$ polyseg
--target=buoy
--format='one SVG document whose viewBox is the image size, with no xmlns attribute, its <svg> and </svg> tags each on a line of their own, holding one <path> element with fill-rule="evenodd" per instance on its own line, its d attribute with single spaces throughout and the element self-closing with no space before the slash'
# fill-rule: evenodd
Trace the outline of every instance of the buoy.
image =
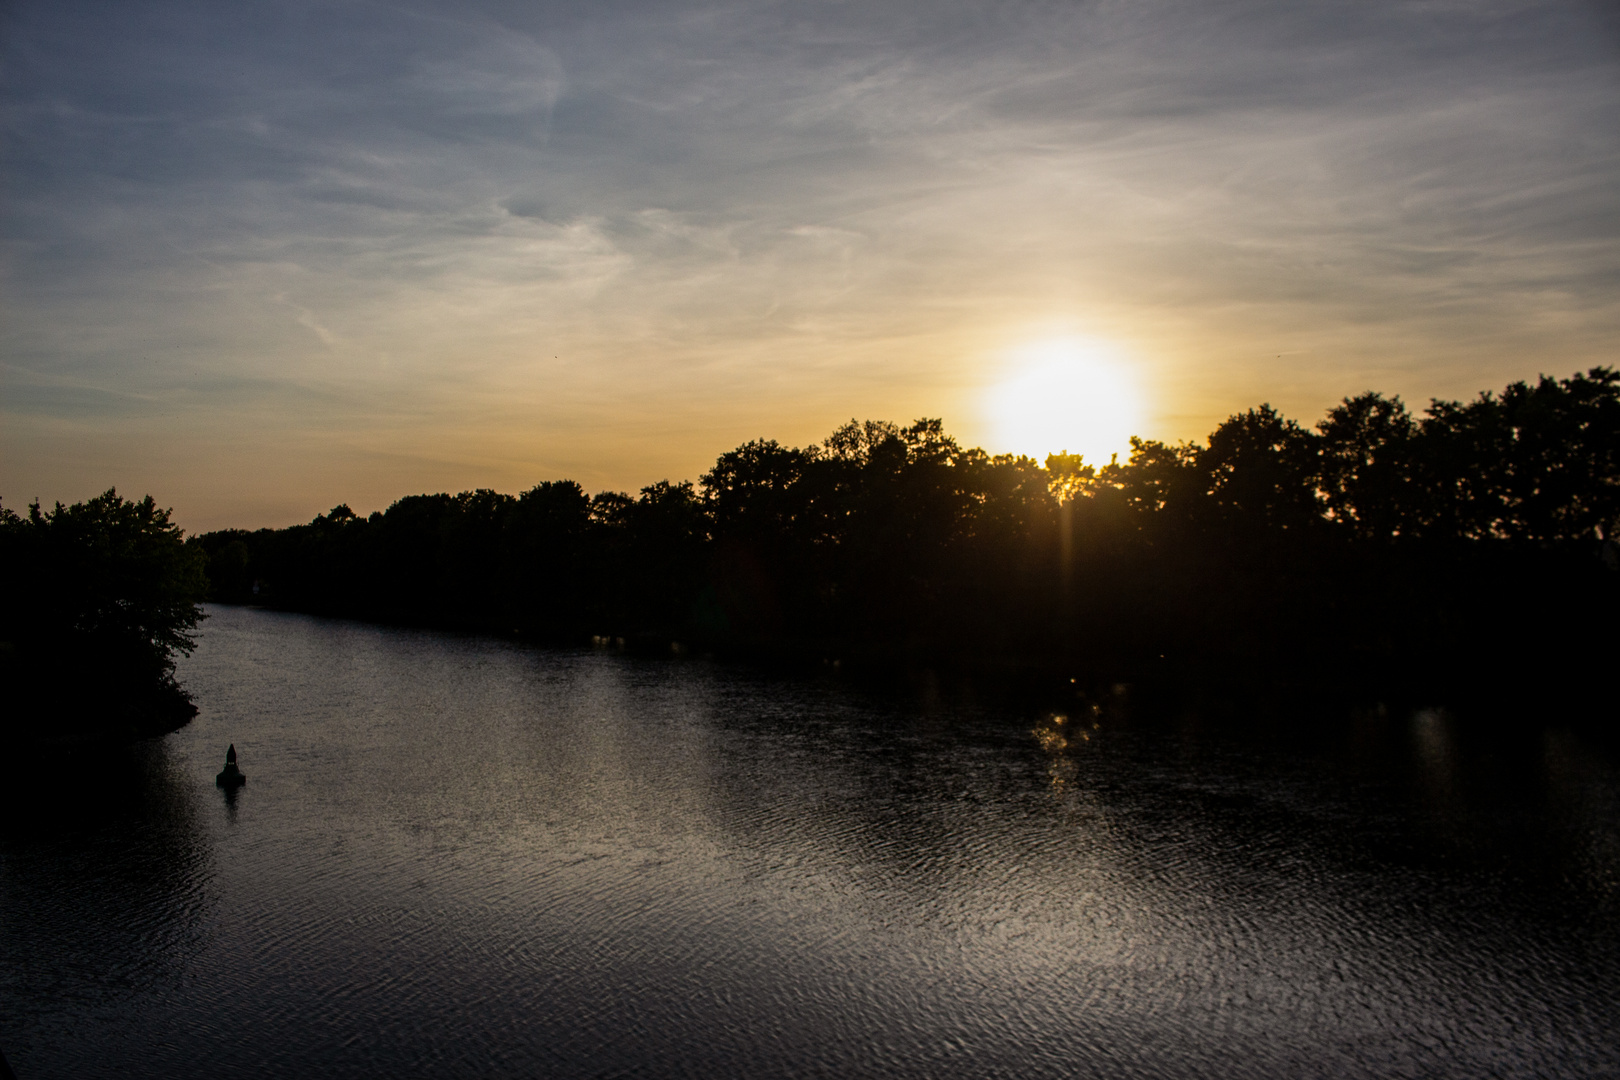
<svg viewBox="0 0 1620 1080">
<path fill-rule="evenodd" d="M 227 789 L 231 789 L 245 784 L 247 778 L 240 770 L 237 763 L 237 756 L 233 742 L 228 749 L 224 768 L 216 777 L 216 786 Z"/>
</svg>

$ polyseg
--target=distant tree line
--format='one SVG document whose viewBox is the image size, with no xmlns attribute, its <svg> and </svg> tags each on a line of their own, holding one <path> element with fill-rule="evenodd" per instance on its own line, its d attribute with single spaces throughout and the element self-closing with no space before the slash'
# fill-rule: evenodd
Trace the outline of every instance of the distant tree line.
<svg viewBox="0 0 1620 1080">
<path fill-rule="evenodd" d="M 197 711 L 174 678 L 174 655 L 189 651 L 202 614 L 197 605 L 206 595 L 205 557 L 199 545 L 185 543 L 181 532 L 151 497 L 129 502 L 112 490 L 87 502 L 45 510 L 35 502 L 25 517 L 0 506 L 0 679 L 7 690 L 0 735 L 10 738 L 92 733 L 155 735 L 182 725 Z"/>
<path fill-rule="evenodd" d="M 1563 380 L 1544 377 L 1463 403 L 1435 401 L 1417 417 L 1398 399 L 1370 393 L 1345 400 L 1309 429 L 1263 405 L 1227 419 L 1201 444 L 1133 440 L 1129 461 L 1097 466 L 1065 453 L 1039 461 L 964 448 L 935 421 L 848 423 L 815 447 L 753 441 L 723 455 L 699 481 L 589 496 L 573 481 L 545 482 L 515 497 L 487 490 L 407 497 L 363 519 L 344 505 L 294 528 L 203 534 L 213 598 L 335 615 L 572 639 L 593 635 L 666 649 L 673 641 L 704 650 L 880 663 L 960 664 L 1078 671 L 1127 678 L 1187 671 L 1353 681 L 1590 678 L 1613 662 L 1620 583 L 1620 374 L 1602 366 Z"/>
</svg>

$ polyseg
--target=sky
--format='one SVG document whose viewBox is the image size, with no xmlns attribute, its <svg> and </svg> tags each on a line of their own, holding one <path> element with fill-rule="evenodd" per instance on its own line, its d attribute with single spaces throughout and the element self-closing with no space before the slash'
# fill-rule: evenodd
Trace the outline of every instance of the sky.
<svg viewBox="0 0 1620 1080">
<path fill-rule="evenodd" d="M 1605 0 L 1221 0 L 741 2 L 142 2 L 0 0 L 0 504 L 152 493 L 187 530 L 291 525 L 344 501 L 364 514 L 407 494 L 575 479 L 592 491 L 699 477 L 719 454 L 755 437 L 809 445 L 846 420 L 939 417 L 962 442 L 995 452 L 1073 449 L 1097 460 L 1126 438 L 1200 439 L 1227 415 L 1265 401 L 1310 424 L 1342 397 L 1375 388 L 1421 406 L 1527 378 L 1620 363 L 1620 6 Z"/>
</svg>

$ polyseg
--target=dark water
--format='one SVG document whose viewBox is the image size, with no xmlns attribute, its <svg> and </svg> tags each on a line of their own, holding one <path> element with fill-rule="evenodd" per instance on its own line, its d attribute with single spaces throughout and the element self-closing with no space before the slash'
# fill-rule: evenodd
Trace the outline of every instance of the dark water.
<svg viewBox="0 0 1620 1080">
<path fill-rule="evenodd" d="M 1298 716 L 1289 738 L 1133 718 L 1129 707 L 1073 708 L 1062 725 L 1035 708 L 864 693 L 835 681 L 770 679 L 700 662 L 663 662 L 215 607 L 199 651 L 182 669 L 203 711 L 184 731 L 103 759 L 9 766 L 11 796 L 0 842 L 0 1044 L 19 1076 L 932 1076 L 945 1077 L 1620 1076 L 1620 776 L 1608 757 L 1546 717 L 1485 734 L 1444 713 Z M 232 800 L 212 784 L 232 740 L 251 782 Z M 19 798 L 25 768 L 40 790 Z"/>
</svg>

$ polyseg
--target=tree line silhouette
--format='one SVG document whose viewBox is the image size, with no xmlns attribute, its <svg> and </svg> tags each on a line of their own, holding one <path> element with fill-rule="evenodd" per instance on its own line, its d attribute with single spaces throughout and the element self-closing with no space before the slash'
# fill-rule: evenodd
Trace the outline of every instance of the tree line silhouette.
<svg viewBox="0 0 1620 1080">
<path fill-rule="evenodd" d="M 1473 688 L 1485 693 L 1606 685 L 1620 639 L 1620 372 L 1603 367 L 1412 412 L 1398 399 L 1370 393 L 1345 400 L 1309 429 L 1264 405 L 1230 417 L 1201 444 L 1133 440 L 1129 460 L 1097 466 L 1062 452 L 1039 461 L 964 448 L 937 421 L 848 423 L 814 447 L 755 440 L 722 455 L 700 481 L 589 495 L 574 481 L 544 482 L 515 497 L 487 490 L 407 497 L 364 519 L 343 506 L 289 529 L 223 530 L 187 539 L 150 497 L 129 502 L 112 491 L 81 504 L 0 512 L 0 673 L 11 690 L 4 729 L 14 734 L 52 716 L 60 729 L 151 733 L 176 727 L 195 711 L 174 678 L 174 656 L 191 648 L 203 598 L 332 615 L 666 650 L 674 646 L 732 655 L 1057 674 L 1108 680 L 1280 680 L 1357 688 Z"/>
<path fill-rule="evenodd" d="M 214 598 L 334 615 L 580 640 L 587 634 L 642 645 L 876 664 L 942 664 L 1072 671 L 1128 679 L 1168 673 L 1361 682 L 1592 679 L 1614 652 L 1620 502 L 1620 373 L 1602 366 L 1569 378 L 1519 382 L 1465 403 L 1436 401 L 1416 416 L 1398 399 L 1370 393 L 1345 400 L 1309 429 L 1264 405 L 1230 417 L 1201 444 L 1132 440 L 1129 460 L 1098 466 L 1059 452 L 1044 462 L 964 448 L 937 421 L 848 423 L 815 447 L 756 440 L 722 455 L 697 484 L 658 482 L 637 494 L 588 494 L 574 481 L 544 482 L 516 497 L 488 490 L 408 497 L 364 518 L 342 505 L 302 526 L 201 535 Z"/>
</svg>

